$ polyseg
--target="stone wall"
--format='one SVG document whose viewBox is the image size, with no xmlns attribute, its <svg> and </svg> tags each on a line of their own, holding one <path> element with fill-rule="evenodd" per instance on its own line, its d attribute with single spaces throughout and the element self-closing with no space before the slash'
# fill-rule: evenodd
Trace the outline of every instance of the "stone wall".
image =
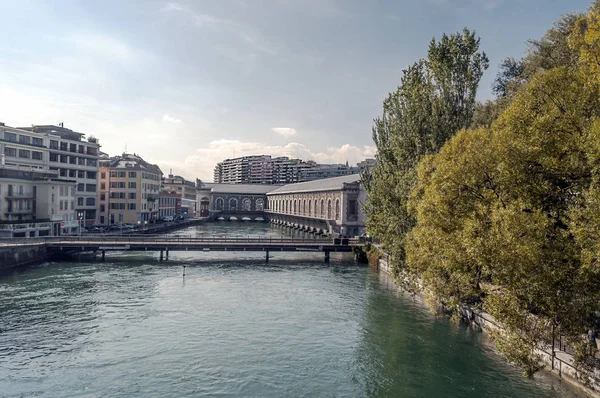
<svg viewBox="0 0 600 398">
<path fill-rule="evenodd" d="M 582 374 L 574 365 L 574 360 L 572 356 L 563 351 L 555 350 L 555 359 L 552 358 L 551 348 L 546 349 L 540 349 L 536 351 L 541 357 L 543 362 L 546 366 L 544 370 L 552 372 L 558 376 L 591 396 L 600 398 L 600 383 L 596 382 L 591 386 L 585 385 L 582 381 Z M 467 322 L 476 329 L 485 333 L 489 333 L 494 330 L 502 329 L 502 325 L 495 320 L 491 315 L 483 311 L 476 310 L 467 305 L 460 305 L 458 310 L 463 320 Z M 388 276 L 388 282 L 396 286 L 391 275 L 391 267 L 387 255 L 383 254 L 379 259 L 377 269 Z M 600 370 L 596 369 L 592 377 L 595 381 L 600 381 Z"/>
<path fill-rule="evenodd" d="M 28 246 L 11 247 L 11 246 L 0 247 L 0 269 L 6 269 L 39 262 L 45 261 L 48 257 L 46 246 L 43 244 L 33 244 Z"/>
</svg>

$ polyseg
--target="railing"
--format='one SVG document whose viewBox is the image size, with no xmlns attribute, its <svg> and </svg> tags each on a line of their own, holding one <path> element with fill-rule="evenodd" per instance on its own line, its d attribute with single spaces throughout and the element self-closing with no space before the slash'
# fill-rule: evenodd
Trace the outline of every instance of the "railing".
<svg viewBox="0 0 600 398">
<path fill-rule="evenodd" d="M 0 246 L 12 246 L 38 244 L 63 244 L 68 245 L 72 244 L 93 245 L 97 245 L 101 243 L 108 243 L 113 244 L 117 243 L 128 244 L 134 243 L 147 244 L 156 244 L 158 243 L 167 245 L 177 243 L 200 244 L 261 244 L 284 245 L 306 244 L 311 245 L 334 245 L 334 240 L 327 238 L 292 238 L 261 236 L 257 237 L 235 236 L 225 236 L 215 235 L 195 237 L 166 237 L 162 235 L 122 236 L 96 234 L 92 236 L 70 236 L 48 237 L 14 238 L 0 238 Z M 347 244 L 355 244 L 360 243 L 358 238 L 349 238 Z"/>
</svg>

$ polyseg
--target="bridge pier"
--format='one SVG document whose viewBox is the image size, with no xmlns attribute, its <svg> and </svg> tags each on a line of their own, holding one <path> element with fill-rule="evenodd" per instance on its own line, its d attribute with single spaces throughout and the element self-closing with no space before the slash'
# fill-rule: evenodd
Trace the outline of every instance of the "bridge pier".
<svg viewBox="0 0 600 398">
<path fill-rule="evenodd" d="M 166 256 L 165 260 L 168 261 L 169 257 L 169 250 L 170 249 L 166 248 Z"/>
<path fill-rule="evenodd" d="M 328 251 L 324 251 L 325 255 L 324 259 L 325 263 L 329 263 L 330 261 L 330 252 Z"/>
<path fill-rule="evenodd" d="M 163 260 L 163 250 L 160 250 L 160 256 L 159 261 L 162 262 Z"/>
<path fill-rule="evenodd" d="M 101 253 L 101 261 L 104 262 L 105 262 L 105 250 L 102 250 Z"/>
<path fill-rule="evenodd" d="M 266 263 L 270 262 L 269 261 L 269 252 L 267 249 L 266 254 Z"/>
</svg>

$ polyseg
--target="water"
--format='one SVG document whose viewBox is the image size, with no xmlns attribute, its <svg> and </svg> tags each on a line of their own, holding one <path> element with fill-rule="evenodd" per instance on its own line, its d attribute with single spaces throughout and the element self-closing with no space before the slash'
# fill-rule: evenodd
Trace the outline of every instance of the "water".
<svg viewBox="0 0 600 398">
<path fill-rule="evenodd" d="M 248 397 L 538 397 L 576 396 L 574 392 L 554 377 L 544 373 L 531 382 L 497 356 L 481 334 L 432 316 L 422 305 L 398 293 L 382 276 L 344 256 L 332 257 L 332 262 L 324 265 L 321 253 L 273 254 L 268 266 L 259 253 L 212 253 L 172 252 L 169 263 L 159 263 L 155 253 L 109 255 L 106 263 L 69 262 L 44 264 L 0 277 L 0 396 L 85 397 L 243 396 Z M 240 230 L 240 224 L 228 223 L 195 228 L 174 234 L 267 235 L 278 236 L 286 231 L 257 223 Z M 187 275 L 182 278 L 182 264 L 187 265 Z"/>
</svg>

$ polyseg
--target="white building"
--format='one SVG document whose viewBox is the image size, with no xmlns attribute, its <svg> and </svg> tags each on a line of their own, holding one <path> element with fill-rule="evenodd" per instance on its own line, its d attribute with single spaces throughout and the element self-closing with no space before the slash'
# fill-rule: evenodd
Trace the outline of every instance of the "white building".
<svg viewBox="0 0 600 398">
<path fill-rule="evenodd" d="M 359 174 L 285 185 L 267 193 L 268 203 L 267 207 L 272 222 L 278 222 L 313 231 L 335 235 L 356 236 L 366 233 L 365 223 L 367 219 L 362 211 L 361 204 L 366 202 L 367 196 Z"/>
<path fill-rule="evenodd" d="M 49 151 L 47 163 L 50 170 L 57 170 L 60 179 L 76 180 L 77 184 L 75 194 L 75 207 L 78 217 L 82 219 L 84 224 L 89 225 L 95 223 L 97 210 L 97 195 L 98 191 L 97 182 L 99 150 L 100 146 L 95 138 L 91 137 L 85 140 L 85 135 L 66 128 L 62 124 L 58 126 L 52 125 L 36 125 L 18 129 L 25 130 L 31 133 L 31 140 L 38 142 L 42 139 L 43 145 Z M 22 133 L 18 134 L 20 143 Z"/>
<path fill-rule="evenodd" d="M 77 224 L 74 207 L 76 181 L 59 177 L 58 171 L 49 169 L 49 140 L 59 137 L 48 135 L 41 136 L 34 132 L 13 128 L 0 123 L 0 236 L 16 237 L 56 235 L 75 231 Z"/>
</svg>

